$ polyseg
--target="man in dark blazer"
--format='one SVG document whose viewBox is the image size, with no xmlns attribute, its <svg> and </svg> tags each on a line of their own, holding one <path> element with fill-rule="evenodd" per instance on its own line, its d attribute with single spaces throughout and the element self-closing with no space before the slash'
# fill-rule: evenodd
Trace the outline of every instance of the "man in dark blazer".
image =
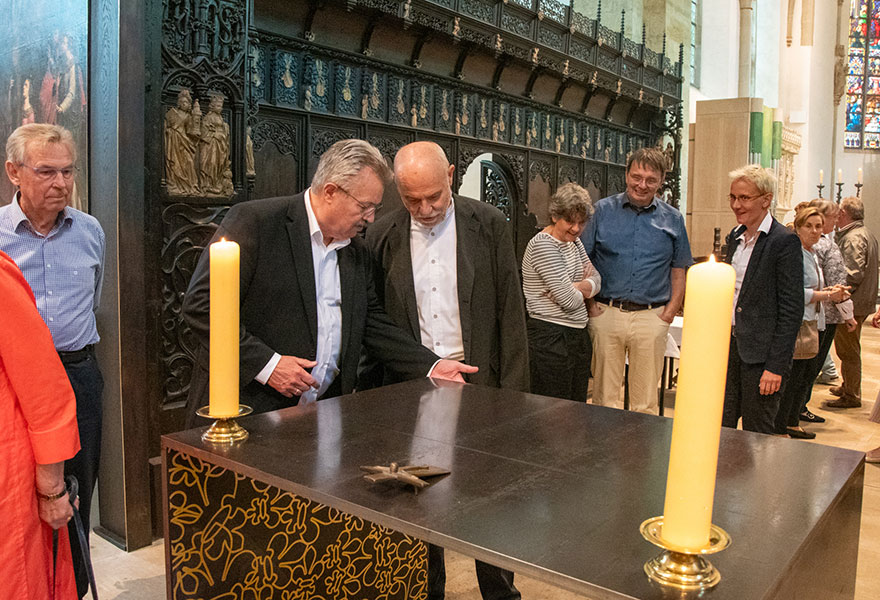
<svg viewBox="0 0 880 600">
<path fill-rule="evenodd" d="M 372 220 L 391 174 L 380 152 L 362 140 L 344 140 L 336 143 L 322 156 L 309 189 L 295 196 L 252 201 L 233 206 L 222 222 L 212 241 L 223 237 L 241 244 L 240 291 L 240 371 L 241 401 L 259 412 L 274 410 L 306 402 L 351 392 L 354 388 L 361 349 L 366 348 L 403 380 L 427 376 L 463 381 L 460 372 L 476 372 L 476 368 L 439 358 L 393 324 L 383 311 L 375 292 L 368 249 L 356 234 Z M 209 322 L 209 253 L 203 251 L 184 300 L 183 314 L 200 344 L 188 400 L 189 414 L 207 402 Z"/>
<path fill-rule="evenodd" d="M 479 367 L 479 372 L 468 376 L 469 382 L 525 392 L 530 389 L 524 306 L 510 228 L 503 214 L 492 205 L 452 194 L 453 169 L 441 148 L 433 142 L 417 142 L 401 147 L 394 160 L 395 180 L 402 204 L 367 229 L 366 239 L 375 260 L 376 286 L 388 315 L 415 340 L 442 357 L 460 360 Z M 476 560 L 478 581 L 484 600 L 520 599 L 520 595 L 513 583 L 513 573 Z M 429 544 L 428 600 L 441 600 L 445 593 L 445 568 L 442 548 Z M 381 383 L 375 369 L 362 375 L 362 387 Z M 384 382 L 394 380 L 385 373 Z"/>
<path fill-rule="evenodd" d="M 769 210 L 776 181 L 772 172 L 757 165 L 749 165 L 731 173 L 730 204 L 739 224 L 727 237 L 727 254 L 725 259 L 736 271 L 733 319 L 722 424 L 735 429 L 741 416 L 744 430 L 775 434 L 774 423 L 784 378 L 789 374 L 797 333 L 804 315 L 803 258 L 799 238 L 770 215 Z"/>
</svg>

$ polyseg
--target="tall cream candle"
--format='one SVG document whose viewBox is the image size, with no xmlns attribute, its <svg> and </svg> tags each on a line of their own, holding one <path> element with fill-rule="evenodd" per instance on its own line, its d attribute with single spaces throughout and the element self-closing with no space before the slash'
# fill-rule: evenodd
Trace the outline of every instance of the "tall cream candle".
<svg viewBox="0 0 880 600">
<path fill-rule="evenodd" d="M 860 166 L 860 168 L 858 168 L 858 183 L 861 184 L 863 183 L 863 170 Z"/>
<path fill-rule="evenodd" d="M 729 264 L 716 263 L 710 255 L 710 261 L 690 267 L 687 275 L 680 363 L 661 537 L 679 547 L 698 549 L 708 545 L 712 514 L 732 314 L 735 272 Z"/>
<path fill-rule="evenodd" d="M 210 381 L 209 385 L 210 407 L 210 416 L 215 418 L 237 416 L 239 409 L 239 289 L 240 248 L 238 244 L 224 239 L 210 245 Z"/>
<path fill-rule="evenodd" d="M 842 173 L 842 169 L 838 169 L 837 176 L 837 182 L 839 183 L 843 182 Z"/>
<path fill-rule="evenodd" d="M 823 185 L 824 181 L 824 171 L 820 169 L 819 174 L 819 185 Z"/>
</svg>

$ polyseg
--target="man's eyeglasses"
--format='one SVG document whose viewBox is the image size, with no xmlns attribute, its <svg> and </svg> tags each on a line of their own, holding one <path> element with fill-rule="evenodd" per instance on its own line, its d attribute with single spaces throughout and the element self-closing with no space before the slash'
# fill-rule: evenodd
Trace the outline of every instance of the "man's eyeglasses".
<svg viewBox="0 0 880 600">
<path fill-rule="evenodd" d="M 20 166 L 25 167 L 33 171 L 36 177 L 41 180 L 46 181 L 54 180 L 60 172 L 63 179 L 67 181 L 71 180 L 75 175 L 77 171 L 76 166 L 71 166 L 58 169 L 47 167 L 33 167 L 22 163 Z"/>
<path fill-rule="evenodd" d="M 336 184 L 336 187 L 355 201 L 362 215 L 366 216 L 380 209 L 384 205 L 381 201 L 377 204 L 370 203 L 361 201 L 342 186 Z"/>
<path fill-rule="evenodd" d="M 731 203 L 735 201 L 739 201 L 740 203 L 749 202 L 767 194 L 749 195 L 743 195 L 737 196 L 730 194 L 728 198 Z"/>
</svg>

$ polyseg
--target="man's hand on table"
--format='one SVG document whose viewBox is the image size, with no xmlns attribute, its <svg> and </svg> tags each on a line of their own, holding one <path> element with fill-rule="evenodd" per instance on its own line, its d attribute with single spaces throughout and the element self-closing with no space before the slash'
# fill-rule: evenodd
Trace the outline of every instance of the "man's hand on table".
<svg viewBox="0 0 880 600">
<path fill-rule="evenodd" d="M 428 375 L 432 378 L 466 383 L 462 374 L 470 374 L 478 372 L 478 367 L 469 365 L 456 361 L 448 360 L 444 359 L 439 361 Z"/>
<path fill-rule="evenodd" d="M 293 356 L 282 356 L 266 383 L 286 397 L 299 396 L 310 388 L 317 388 L 319 383 L 305 370 L 314 367 L 317 362 Z"/>
</svg>

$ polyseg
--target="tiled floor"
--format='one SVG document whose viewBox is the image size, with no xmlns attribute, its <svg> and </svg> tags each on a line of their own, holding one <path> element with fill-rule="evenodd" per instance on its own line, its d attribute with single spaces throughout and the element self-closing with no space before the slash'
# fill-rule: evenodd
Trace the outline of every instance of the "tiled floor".
<svg viewBox="0 0 880 600">
<path fill-rule="evenodd" d="M 862 451 L 880 446 L 880 425 L 867 421 L 880 386 L 880 331 L 867 326 L 863 331 L 863 395 L 866 400 L 860 409 L 850 409 L 842 411 L 822 410 L 821 402 L 830 398 L 827 386 L 815 385 L 811 409 L 828 420 L 825 424 L 808 427 L 819 434 L 814 442 Z M 151 546 L 131 553 L 122 552 L 96 535 L 92 535 L 93 561 L 102 600 L 152 600 L 165 597 L 164 561 L 164 544 L 159 540 Z M 876 570 L 880 562 L 880 465 L 867 465 L 863 501 L 856 600 L 875 600 L 880 597 L 880 571 Z M 447 551 L 447 599 L 452 600 L 480 599 L 472 559 Z M 582 598 L 518 575 L 515 582 L 526 599 L 550 598 L 566 600 Z M 794 444 L 805 442 L 790 440 Z"/>
</svg>

